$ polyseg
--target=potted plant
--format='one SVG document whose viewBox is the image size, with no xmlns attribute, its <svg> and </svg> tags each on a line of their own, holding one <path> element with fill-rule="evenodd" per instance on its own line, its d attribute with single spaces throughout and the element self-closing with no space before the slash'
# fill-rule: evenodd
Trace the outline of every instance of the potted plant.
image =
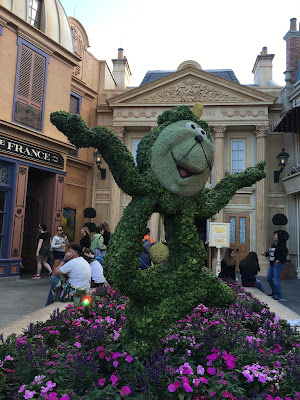
<svg viewBox="0 0 300 400">
<path fill-rule="evenodd" d="M 289 233 L 281 228 L 281 227 L 285 225 L 289 222 L 288 221 L 287 217 L 283 214 L 282 213 L 278 213 L 273 216 L 272 221 L 275 226 L 279 226 L 280 228 L 281 229 L 276 230 L 276 232 L 281 233 L 287 242 L 288 238 L 289 240 Z M 287 279 L 290 277 L 294 277 L 293 271 L 294 272 L 295 272 L 291 260 L 286 260 L 284 264 L 284 267 L 281 273 L 280 279 Z"/>
</svg>

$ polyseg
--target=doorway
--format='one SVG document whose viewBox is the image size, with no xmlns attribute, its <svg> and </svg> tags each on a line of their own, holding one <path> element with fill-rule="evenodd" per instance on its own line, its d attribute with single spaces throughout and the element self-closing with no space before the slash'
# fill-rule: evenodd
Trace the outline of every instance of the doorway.
<svg viewBox="0 0 300 400">
<path fill-rule="evenodd" d="M 26 199 L 26 207 L 23 233 L 22 254 L 23 273 L 27 274 L 36 272 L 36 252 L 38 232 L 38 226 L 40 223 L 44 223 L 45 195 L 45 183 L 48 179 L 48 177 L 51 173 L 39 169 L 29 168 Z"/>
<path fill-rule="evenodd" d="M 250 221 L 249 214 L 226 214 L 226 222 L 230 224 L 230 247 L 235 251 L 236 257 L 236 271 L 239 271 L 239 261 L 246 257 L 250 250 Z"/>
</svg>

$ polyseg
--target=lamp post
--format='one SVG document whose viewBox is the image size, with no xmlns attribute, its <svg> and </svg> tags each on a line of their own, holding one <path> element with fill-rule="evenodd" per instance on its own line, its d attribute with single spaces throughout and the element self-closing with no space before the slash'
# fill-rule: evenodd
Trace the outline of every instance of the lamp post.
<svg viewBox="0 0 300 400">
<path fill-rule="evenodd" d="M 279 176 L 282 172 L 284 169 L 288 161 L 289 155 L 287 152 L 286 153 L 284 147 L 281 152 L 277 155 L 277 162 L 280 167 L 281 167 L 279 171 L 274 171 L 274 183 L 279 183 Z"/>
<path fill-rule="evenodd" d="M 94 155 L 94 159 L 98 169 L 100 172 L 101 176 L 101 180 L 105 180 L 106 178 L 106 170 L 105 168 L 101 168 L 101 165 L 103 161 L 102 157 L 99 151 L 97 150 L 95 150 Z"/>
</svg>

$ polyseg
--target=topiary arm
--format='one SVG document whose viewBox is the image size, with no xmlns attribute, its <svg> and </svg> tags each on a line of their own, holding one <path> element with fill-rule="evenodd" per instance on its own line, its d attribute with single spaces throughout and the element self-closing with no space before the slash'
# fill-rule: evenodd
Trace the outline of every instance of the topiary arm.
<svg viewBox="0 0 300 400">
<path fill-rule="evenodd" d="M 78 148 L 83 147 L 94 147 L 98 149 L 108 166 L 118 186 L 126 193 L 132 196 L 139 194 L 145 194 L 150 191 L 147 184 L 139 172 L 136 166 L 132 155 L 125 145 L 112 130 L 106 127 L 97 127 L 89 128 L 78 114 L 72 114 L 62 111 L 51 113 L 50 119 L 52 123 L 63 133 L 67 136 L 71 143 Z"/>
<path fill-rule="evenodd" d="M 205 189 L 200 195 L 197 200 L 197 204 L 200 210 L 196 214 L 204 218 L 209 218 L 218 212 L 227 205 L 238 189 L 249 186 L 262 179 L 266 176 L 264 170 L 266 163 L 262 161 L 253 167 L 248 168 L 242 172 L 233 174 L 223 179 L 211 190 Z"/>
</svg>

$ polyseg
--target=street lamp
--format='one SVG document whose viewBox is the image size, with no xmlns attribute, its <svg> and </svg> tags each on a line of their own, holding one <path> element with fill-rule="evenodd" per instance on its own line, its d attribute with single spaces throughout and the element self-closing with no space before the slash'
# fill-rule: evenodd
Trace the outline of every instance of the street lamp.
<svg viewBox="0 0 300 400">
<path fill-rule="evenodd" d="M 289 155 L 287 152 L 286 153 L 284 147 L 281 152 L 277 155 L 277 162 L 280 167 L 281 167 L 279 171 L 274 171 L 274 183 L 279 183 L 279 176 L 280 174 L 284 169 L 288 161 Z"/>
<path fill-rule="evenodd" d="M 99 151 L 97 150 L 95 150 L 94 155 L 94 159 L 98 169 L 99 170 L 101 175 L 101 179 L 104 180 L 106 179 L 106 170 L 105 168 L 101 168 L 101 165 L 103 161 L 102 157 Z"/>
</svg>

